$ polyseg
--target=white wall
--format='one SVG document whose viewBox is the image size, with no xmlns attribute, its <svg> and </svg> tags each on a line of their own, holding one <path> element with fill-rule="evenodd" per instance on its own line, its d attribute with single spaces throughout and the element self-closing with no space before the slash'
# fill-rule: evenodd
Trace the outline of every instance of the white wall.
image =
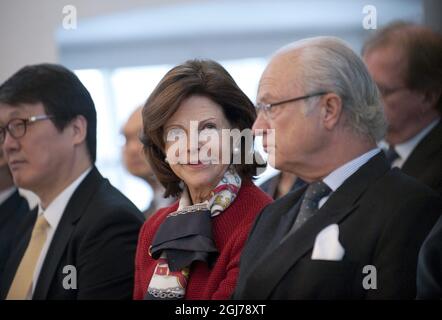
<svg viewBox="0 0 442 320">
<path fill-rule="evenodd" d="M 0 7 L 0 84 L 24 65 L 45 62 L 58 62 L 57 45 L 55 41 L 55 31 L 62 23 L 63 15 L 62 10 L 65 5 L 73 5 L 77 8 L 78 18 L 92 17 L 136 8 L 141 6 L 163 4 L 167 1 L 173 3 L 178 1 L 164 0 L 0 0 Z"/>
<path fill-rule="evenodd" d="M 191 58 L 209 58 L 217 60 L 236 59 L 254 57 L 266 57 L 283 45 L 302 38 L 321 35 L 333 35 L 341 38 L 350 43 L 354 50 L 359 51 L 363 41 L 373 30 L 364 29 L 362 23 L 364 17 L 363 8 L 367 5 L 365 0 L 341 0 L 337 1 L 323 0 L 220 0 L 188 2 L 183 4 L 141 8 L 135 10 L 82 20 L 78 29 L 74 32 L 59 27 L 57 38 L 60 45 L 60 61 L 71 69 L 94 68 L 112 68 L 124 66 L 133 66 L 163 64 L 170 64 L 174 65 Z M 422 5 L 420 0 L 371 0 L 370 4 L 376 6 L 378 27 L 398 18 L 418 22 L 422 21 Z"/>
<path fill-rule="evenodd" d="M 84 47 L 79 46 L 66 51 L 62 59 L 58 49 L 55 34 L 62 24 L 63 18 L 62 8 L 66 5 L 74 5 L 77 9 L 79 21 L 132 10 L 141 8 L 154 11 L 158 8 L 169 10 L 168 5 L 179 3 L 222 3 L 228 0 L 78 0 L 77 0 L 0 0 L 0 83 L 24 65 L 45 62 L 60 62 L 60 59 L 72 67 L 80 67 L 74 63 L 80 61 L 83 67 L 89 63 L 88 67 L 103 61 L 103 47 L 92 46 Z M 195 48 L 204 46 L 202 54 L 209 53 L 213 59 L 228 59 L 235 58 L 239 51 L 244 56 L 249 56 L 254 52 L 261 55 L 266 52 L 270 52 L 281 43 L 291 41 L 312 32 L 311 24 L 307 24 L 304 30 L 279 30 L 274 34 L 263 35 L 259 33 L 249 33 L 241 34 L 241 28 L 234 34 L 228 32 L 217 39 L 211 37 L 204 39 L 205 43 L 198 38 L 191 40 L 184 37 L 168 38 L 156 41 L 136 41 L 136 47 L 129 45 L 124 47 L 119 43 L 110 44 L 110 50 L 104 52 L 109 62 L 107 67 L 114 67 L 121 62 L 120 56 L 126 56 L 124 60 L 133 62 L 125 65 L 138 65 L 147 61 L 154 63 L 170 63 L 175 59 L 169 59 L 168 55 L 178 51 L 186 51 L 188 56 L 195 52 L 202 53 Z M 440 5 L 439 0 L 409 0 L 402 2 L 395 0 L 382 1 L 372 0 L 381 6 L 393 3 L 410 3 L 423 4 L 426 17 L 422 20 L 433 26 L 440 26 L 440 12 L 436 12 Z M 286 0 L 297 4 L 301 7 L 307 5 L 313 5 L 315 15 L 321 13 L 326 17 L 335 13 L 320 9 L 326 4 L 365 3 L 363 0 L 349 1 L 338 0 L 323 2 L 321 0 L 307 1 Z M 360 38 L 361 30 L 348 29 L 344 31 L 350 41 L 355 37 Z M 252 15 L 255 7 L 252 0 L 236 0 L 238 4 L 247 3 L 246 7 L 251 9 L 244 14 Z M 293 13 L 293 20 L 302 20 L 296 9 Z M 226 49 L 226 42 L 223 36 L 228 38 L 232 43 L 230 47 Z M 316 24 L 324 19 L 314 18 L 311 23 Z M 166 22 L 173 25 L 175 20 L 165 18 Z M 351 15 L 361 17 L 360 9 Z M 331 33 L 338 35 L 340 31 L 331 29 Z M 258 34 L 261 39 L 252 38 Z M 232 7 L 232 15 L 236 9 Z M 384 10 L 380 10 L 381 18 Z M 140 51 L 143 55 L 135 55 Z M 384 19 L 379 19 L 381 24 Z M 114 31 L 118 31 L 117 25 Z"/>
</svg>

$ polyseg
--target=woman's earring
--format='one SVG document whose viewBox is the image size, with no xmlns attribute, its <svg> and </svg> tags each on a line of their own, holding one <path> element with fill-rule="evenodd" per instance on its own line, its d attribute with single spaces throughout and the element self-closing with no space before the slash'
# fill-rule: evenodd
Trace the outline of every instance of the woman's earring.
<svg viewBox="0 0 442 320">
<path fill-rule="evenodd" d="M 167 156 L 166 158 L 165 156 L 164 161 L 167 163 L 169 163 Z"/>
<path fill-rule="evenodd" d="M 240 154 L 241 150 L 240 148 L 241 142 L 240 140 L 237 140 L 233 142 L 233 148 L 232 152 L 235 156 L 236 155 Z"/>
</svg>

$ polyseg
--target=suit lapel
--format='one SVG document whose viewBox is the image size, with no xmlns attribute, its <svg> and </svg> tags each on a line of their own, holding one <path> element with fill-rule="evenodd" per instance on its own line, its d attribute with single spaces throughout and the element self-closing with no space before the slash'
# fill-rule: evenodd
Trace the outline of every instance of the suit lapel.
<svg viewBox="0 0 442 320">
<path fill-rule="evenodd" d="M 10 197 L 6 199 L 4 203 L 0 204 L 0 226 L 6 223 L 7 220 L 10 219 L 10 215 L 16 214 L 20 195 L 19 197 L 18 191 L 15 191 Z"/>
<path fill-rule="evenodd" d="M 32 230 L 36 220 L 38 211 L 38 208 L 36 208 L 28 213 L 24 219 L 23 223 L 20 224 L 17 230 L 16 234 L 19 238 L 14 249 L 11 254 L 6 265 L 3 279 L 1 279 L 0 288 L 1 288 L 0 293 L 1 293 L 0 298 L 5 299 L 14 278 L 19 265 L 26 250 L 31 237 Z"/>
<path fill-rule="evenodd" d="M 244 296 L 251 299 L 268 299 L 274 289 L 284 276 L 307 252 L 313 248 L 314 242 L 318 233 L 327 226 L 334 223 L 339 224 L 346 218 L 357 211 L 358 205 L 358 201 L 367 188 L 387 172 L 389 167 L 384 154 L 382 152 L 372 158 L 355 173 L 351 176 L 332 194 L 324 206 L 320 209 L 318 213 L 304 224 L 299 230 L 283 239 L 279 246 L 273 247 L 269 250 L 265 250 L 263 256 L 256 265 L 256 268 L 252 269 L 245 285 L 246 291 Z"/>
<path fill-rule="evenodd" d="M 74 192 L 68 203 L 52 240 L 40 273 L 34 292 L 33 299 L 47 299 L 47 295 L 67 245 L 75 228 L 76 224 L 86 210 L 91 198 L 95 193 L 100 184 L 104 179 L 95 167 L 94 167 Z"/>
<path fill-rule="evenodd" d="M 272 252 L 279 246 L 282 239 L 287 233 L 288 229 L 290 228 L 294 221 L 296 217 L 299 206 L 299 200 L 302 196 L 304 192 L 306 187 L 301 189 L 290 193 L 276 201 L 280 203 L 273 203 L 271 208 L 267 208 L 272 211 L 270 214 L 270 220 L 269 225 L 273 225 L 272 226 L 273 233 L 270 241 L 263 252 L 261 252 L 260 257 L 264 257 Z M 260 252 L 263 248 L 259 248 Z M 258 261 L 254 261 L 255 264 Z"/>
<path fill-rule="evenodd" d="M 246 254 L 241 255 L 240 278 L 246 280 L 249 275 L 253 273 L 253 268 L 265 263 L 265 258 L 273 252 L 279 245 L 282 237 L 286 234 L 291 222 L 295 218 L 292 214 L 292 210 L 296 205 L 304 192 L 303 190 L 293 191 L 278 199 L 265 208 L 256 221 L 251 231 L 243 252 Z M 243 280 L 237 289 L 240 296 L 247 288 L 242 284 L 246 283 Z"/>
<path fill-rule="evenodd" d="M 20 219 L 18 216 L 25 214 L 30 211 L 27 201 L 19 194 L 17 189 L 5 202 L 0 205 L 0 226 L 5 224 L 8 221 L 14 219 Z"/>
<path fill-rule="evenodd" d="M 307 187 L 307 184 L 305 186 L 293 192 L 290 196 L 290 201 L 286 204 L 290 205 L 282 209 L 285 213 L 281 216 L 275 238 L 279 238 L 275 242 L 277 245 L 282 240 L 289 230 L 293 224 L 298 213 L 301 201 L 300 200 L 304 194 Z"/>
<path fill-rule="evenodd" d="M 405 162 L 401 169 L 405 173 L 414 177 L 418 177 L 425 166 L 425 164 L 434 159 L 433 154 L 440 151 L 442 148 L 441 140 L 442 142 L 442 120 L 440 120 L 438 124 L 432 129 L 416 147 Z"/>
<path fill-rule="evenodd" d="M 341 211 L 328 212 L 324 211 L 320 213 L 321 217 L 317 216 L 308 221 L 298 230 L 287 238 L 271 252 L 261 259 L 260 265 L 252 271 L 251 275 L 248 279 L 246 284 L 247 292 L 246 297 L 249 299 L 268 299 L 272 291 L 285 275 L 301 257 L 305 255 L 313 246 L 317 234 L 327 226 L 334 223 L 338 223 L 355 210 L 357 206 L 345 208 Z"/>
</svg>

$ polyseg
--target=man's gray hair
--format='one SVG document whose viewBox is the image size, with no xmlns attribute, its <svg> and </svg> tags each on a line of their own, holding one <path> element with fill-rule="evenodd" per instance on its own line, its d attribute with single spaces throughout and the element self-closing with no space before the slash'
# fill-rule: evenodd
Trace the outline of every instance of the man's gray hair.
<svg viewBox="0 0 442 320">
<path fill-rule="evenodd" d="M 359 56 L 343 41 L 334 37 L 316 37 L 298 41 L 289 47 L 299 49 L 297 69 L 301 72 L 302 84 L 307 93 L 320 91 L 335 92 L 342 100 L 344 113 L 346 117 L 346 124 L 359 134 L 370 137 L 375 141 L 379 141 L 384 137 L 386 129 L 386 123 L 380 94 L 376 85 L 370 76 L 365 65 Z M 308 102 L 311 106 L 320 98 L 313 98 Z"/>
</svg>

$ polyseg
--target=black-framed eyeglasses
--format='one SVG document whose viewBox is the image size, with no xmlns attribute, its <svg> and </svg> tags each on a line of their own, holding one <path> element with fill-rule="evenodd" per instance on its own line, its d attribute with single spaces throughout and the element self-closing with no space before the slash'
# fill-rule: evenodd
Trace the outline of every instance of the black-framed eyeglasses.
<svg viewBox="0 0 442 320">
<path fill-rule="evenodd" d="M 274 103 L 264 104 L 266 103 L 257 103 L 256 107 L 258 112 L 262 110 L 267 117 L 271 117 L 274 109 L 274 107 L 287 103 L 292 102 L 298 101 L 311 98 L 314 97 L 324 95 L 330 93 L 325 91 L 319 91 L 321 92 L 316 92 L 302 96 L 289 99 L 281 101 Z"/>
<path fill-rule="evenodd" d="M 47 115 L 36 115 L 38 116 L 33 116 L 26 119 L 16 118 L 12 119 L 7 123 L 5 127 L 0 127 L 0 146 L 4 143 L 6 136 L 7 131 L 14 139 L 22 138 L 26 134 L 27 126 L 36 122 L 53 118 L 53 116 Z"/>
</svg>

